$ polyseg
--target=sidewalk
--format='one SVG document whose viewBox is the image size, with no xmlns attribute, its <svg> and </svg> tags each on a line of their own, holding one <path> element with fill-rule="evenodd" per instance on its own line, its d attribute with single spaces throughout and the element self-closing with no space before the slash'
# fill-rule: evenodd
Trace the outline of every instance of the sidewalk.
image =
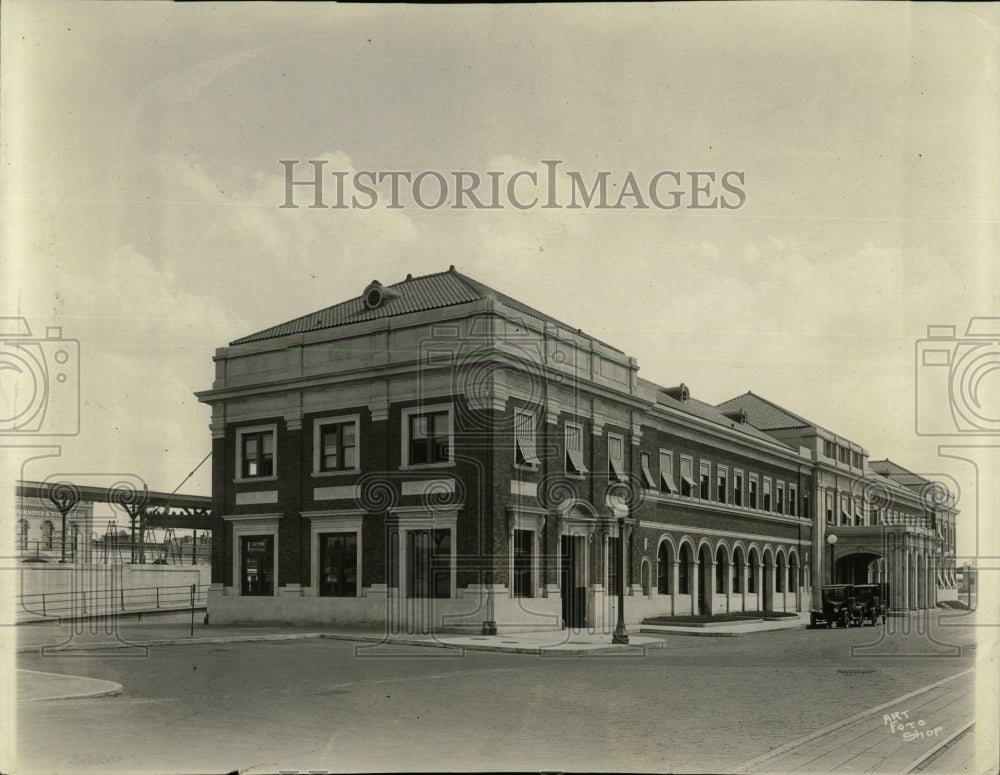
<svg viewBox="0 0 1000 775">
<path fill-rule="evenodd" d="M 685 625 L 656 625 L 644 624 L 635 626 L 640 633 L 667 633 L 671 634 L 716 637 L 734 637 L 756 632 L 805 627 L 809 625 L 810 617 L 809 612 L 799 612 L 796 617 L 784 617 L 780 619 L 768 620 L 761 619 L 742 622 L 713 623 Z"/>
<path fill-rule="evenodd" d="M 30 670 L 17 669 L 17 700 L 23 702 L 64 699 L 91 698 L 117 695 L 123 693 L 123 686 L 116 682 L 90 678 L 64 675 Z"/>
<path fill-rule="evenodd" d="M 743 623 L 728 623 L 704 627 L 637 625 L 630 627 L 630 644 L 624 645 L 612 644 L 610 634 L 568 630 L 551 630 L 540 632 L 501 633 L 494 636 L 452 633 L 434 634 L 388 633 L 379 626 L 344 625 L 194 625 L 193 634 L 184 614 L 180 614 L 177 620 L 167 621 L 160 619 L 143 623 L 127 618 L 108 621 L 99 619 L 31 624 L 15 627 L 18 653 L 42 652 L 48 654 L 69 651 L 175 645 L 317 638 L 321 637 L 366 642 L 388 642 L 403 646 L 419 646 L 537 654 L 550 651 L 564 656 L 659 648 L 665 645 L 664 635 L 719 637 L 804 626 L 808 621 L 801 618 Z"/>
<path fill-rule="evenodd" d="M 907 773 L 933 753 L 964 734 L 974 719 L 974 670 L 968 670 L 848 718 L 780 747 L 737 768 L 736 773 L 775 773 L 806 772 L 811 773 L 852 772 Z"/>
</svg>

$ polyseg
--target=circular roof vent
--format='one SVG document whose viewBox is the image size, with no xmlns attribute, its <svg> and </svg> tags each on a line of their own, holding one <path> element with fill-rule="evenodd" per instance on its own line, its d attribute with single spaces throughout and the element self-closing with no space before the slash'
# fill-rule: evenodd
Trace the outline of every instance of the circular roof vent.
<svg viewBox="0 0 1000 775">
<path fill-rule="evenodd" d="M 362 299 L 364 307 L 369 310 L 374 310 L 381 306 L 385 300 L 385 291 L 383 286 L 377 280 L 373 280 L 365 289 L 362 295 Z"/>
</svg>

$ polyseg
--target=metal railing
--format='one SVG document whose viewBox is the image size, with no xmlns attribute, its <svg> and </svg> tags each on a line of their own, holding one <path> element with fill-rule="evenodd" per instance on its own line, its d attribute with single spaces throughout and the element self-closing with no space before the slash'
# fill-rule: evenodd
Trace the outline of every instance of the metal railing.
<svg viewBox="0 0 1000 775">
<path fill-rule="evenodd" d="M 93 541 L 88 548 L 83 542 L 66 541 L 65 562 L 84 562 L 102 564 L 152 564 L 189 565 L 211 564 L 211 541 L 195 544 L 178 542 L 171 544 L 118 542 L 105 544 L 101 541 Z M 62 559 L 62 543 L 59 539 L 23 540 L 19 538 L 16 545 L 18 554 L 22 561 L 43 563 L 59 563 Z"/>
<path fill-rule="evenodd" d="M 18 619 L 24 620 L 34 617 L 56 617 L 107 616 L 130 612 L 164 610 L 182 610 L 206 605 L 208 585 L 202 584 L 164 585 L 152 587 L 130 587 L 112 586 L 102 589 L 81 589 L 59 592 L 24 594 L 16 596 Z"/>
</svg>

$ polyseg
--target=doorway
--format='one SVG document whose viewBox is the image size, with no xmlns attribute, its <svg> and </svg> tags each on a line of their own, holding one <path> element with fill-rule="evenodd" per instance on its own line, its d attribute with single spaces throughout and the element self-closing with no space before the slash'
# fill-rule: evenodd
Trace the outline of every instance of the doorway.
<svg viewBox="0 0 1000 775">
<path fill-rule="evenodd" d="M 584 536 L 567 536 L 563 535 L 560 544 L 561 552 L 560 581 L 562 609 L 562 617 L 566 627 L 576 629 L 586 626 L 586 571 L 585 540 Z"/>
</svg>

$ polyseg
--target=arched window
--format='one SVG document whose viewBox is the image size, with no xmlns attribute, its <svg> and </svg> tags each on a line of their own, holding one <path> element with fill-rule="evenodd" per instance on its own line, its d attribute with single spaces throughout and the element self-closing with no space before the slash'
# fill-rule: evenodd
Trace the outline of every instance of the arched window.
<svg viewBox="0 0 1000 775">
<path fill-rule="evenodd" d="M 743 553 L 740 547 L 734 548 L 734 555 L 732 569 L 732 593 L 741 593 L 741 579 L 743 563 Z"/>
<path fill-rule="evenodd" d="M 790 554 L 789 559 L 789 565 L 788 586 L 789 592 L 795 593 L 798 588 L 798 575 L 799 571 L 797 562 L 797 558 L 795 554 Z"/>
<path fill-rule="evenodd" d="M 751 549 L 749 555 L 747 577 L 747 592 L 753 594 L 757 592 L 757 577 L 759 561 L 756 549 Z"/>
<path fill-rule="evenodd" d="M 672 564 L 670 554 L 670 545 L 665 541 L 660 543 L 657 556 L 657 589 L 660 594 L 671 594 L 670 585 L 672 573 Z"/>
<path fill-rule="evenodd" d="M 53 522 L 46 520 L 42 525 L 43 548 L 48 549 L 53 549 L 53 533 L 54 531 Z"/>
<path fill-rule="evenodd" d="M 647 559 L 643 558 L 641 566 L 641 583 L 643 594 L 648 596 L 650 593 L 650 564 Z"/>
<path fill-rule="evenodd" d="M 776 592 L 783 593 L 785 589 L 785 562 L 783 553 L 778 552 L 776 563 Z"/>
<path fill-rule="evenodd" d="M 716 588 L 715 592 L 721 594 L 725 593 L 725 585 L 727 561 L 726 553 L 724 547 L 720 546 L 717 550 L 715 559 L 716 565 L 716 578 L 715 582 Z"/>
<path fill-rule="evenodd" d="M 27 539 L 29 526 L 27 520 L 23 519 L 18 520 L 17 538 L 18 548 L 22 550 L 27 549 Z"/>
<path fill-rule="evenodd" d="M 680 561 L 678 585 L 678 594 L 690 594 L 690 576 L 692 572 L 692 560 L 691 549 L 689 545 L 685 543 L 681 546 L 680 555 Z"/>
</svg>

